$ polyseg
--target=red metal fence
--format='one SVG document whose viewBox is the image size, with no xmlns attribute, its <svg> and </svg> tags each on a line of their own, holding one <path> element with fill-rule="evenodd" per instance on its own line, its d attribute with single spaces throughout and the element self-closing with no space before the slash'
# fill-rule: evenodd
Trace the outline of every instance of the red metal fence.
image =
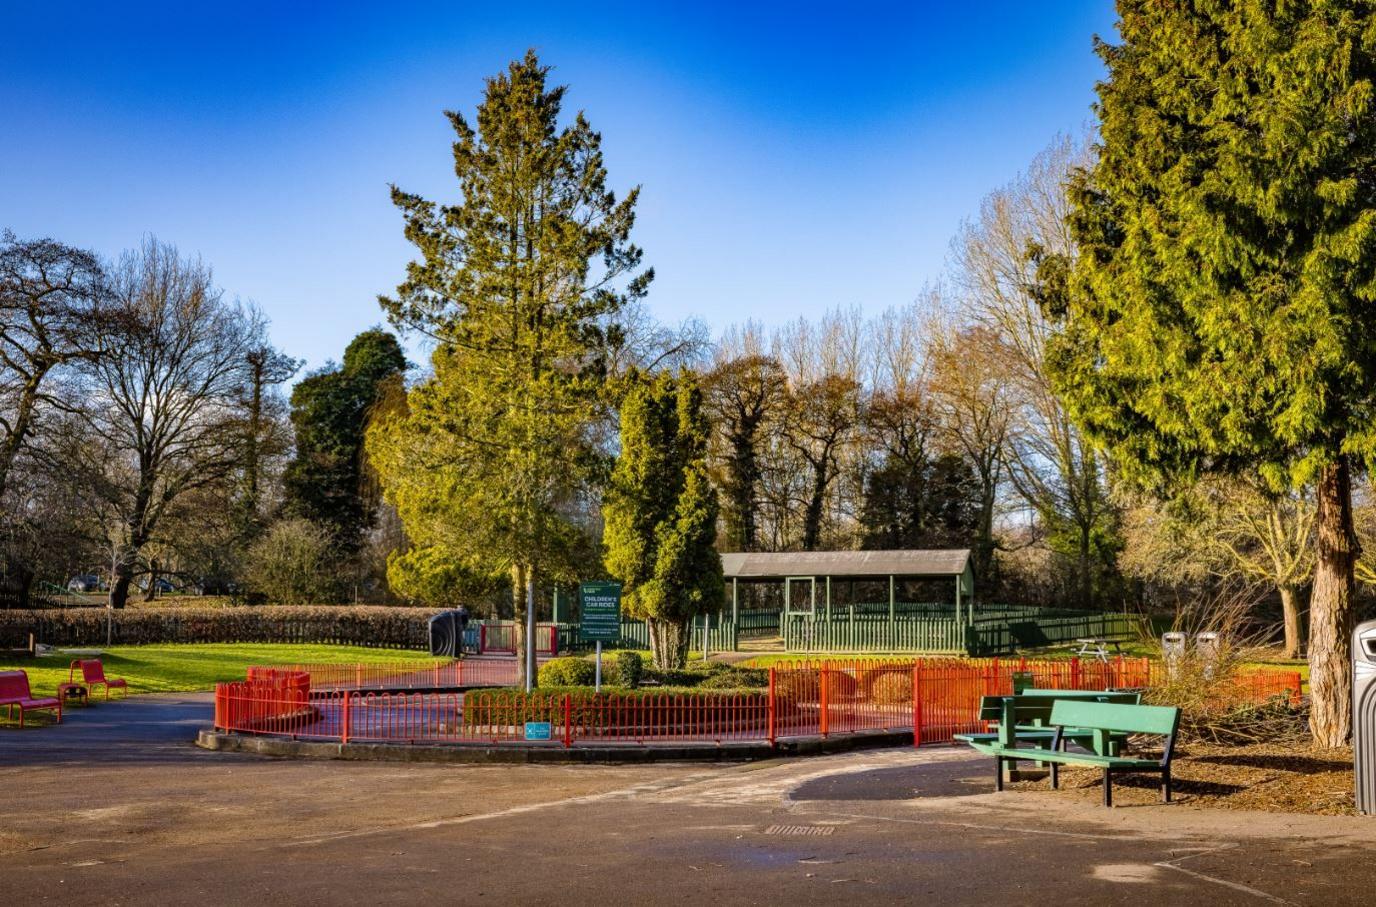
<svg viewBox="0 0 1376 907">
<path fill-rule="evenodd" d="M 464 694 L 426 690 L 430 687 L 472 686 L 473 673 L 484 660 L 472 659 L 429 666 L 325 665 L 250 669 L 248 682 L 216 685 L 216 727 L 222 730 L 346 742 L 487 743 L 531 741 L 529 721 L 548 736 L 549 745 L 571 746 L 578 742 L 757 741 L 911 729 L 915 745 L 949 742 L 954 734 L 985 729 L 978 716 L 981 696 L 1011 694 L 1015 673 L 1025 673 L 1036 688 L 1085 689 L 1145 688 L 1161 678 L 1162 665 L 1141 658 L 1092 661 L 969 660 L 948 659 L 824 661 L 771 668 L 768 689 L 757 693 L 655 693 L 651 691 L 563 694 L 501 690 Z M 1254 670 L 1236 676 L 1236 701 L 1261 703 L 1279 695 L 1298 703 L 1301 687 L 1298 671 Z"/>
<path fill-rule="evenodd" d="M 414 690 L 515 686 L 518 682 L 518 661 L 509 657 L 469 657 L 459 660 L 426 662 L 422 661 L 346 664 L 342 663 L 304 664 L 248 668 L 248 679 L 253 680 L 264 672 L 284 671 L 308 674 L 311 689 L 315 691 Z"/>
</svg>

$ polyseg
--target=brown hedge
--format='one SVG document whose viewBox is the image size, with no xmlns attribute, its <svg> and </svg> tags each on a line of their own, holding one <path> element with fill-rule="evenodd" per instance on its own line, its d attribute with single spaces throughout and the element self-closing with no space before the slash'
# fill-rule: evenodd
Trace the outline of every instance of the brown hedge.
<svg viewBox="0 0 1376 907">
<path fill-rule="evenodd" d="M 263 606 L 226 608 L 124 609 L 113 612 L 111 644 L 260 642 L 348 644 L 356 646 L 428 649 L 428 620 L 433 612 L 427 609 L 374 606 Z M 32 632 L 40 643 L 62 646 L 97 646 L 107 644 L 107 610 L 91 608 L 0 611 L 0 647 L 25 647 Z"/>
</svg>

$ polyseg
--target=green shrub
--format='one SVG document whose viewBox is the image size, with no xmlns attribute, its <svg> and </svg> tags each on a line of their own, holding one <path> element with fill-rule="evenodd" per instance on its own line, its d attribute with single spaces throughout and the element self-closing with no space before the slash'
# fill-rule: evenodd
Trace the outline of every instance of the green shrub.
<svg viewBox="0 0 1376 907">
<path fill-rule="evenodd" d="M 428 645 L 428 618 L 434 613 L 427 609 L 373 606 L 275 606 L 127 608 L 108 614 L 105 608 L 73 608 L 0 611 L 0 647 L 26 646 L 29 632 L 35 634 L 39 642 L 61 646 L 101 646 L 107 643 L 107 618 L 112 645 L 168 643 L 289 643 L 357 645 L 372 647 L 426 649 Z"/>
<path fill-rule="evenodd" d="M 733 668 L 727 671 L 715 672 L 705 678 L 697 685 L 696 689 L 703 690 L 742 690 L 749 689 L 756 690 L 767 688 L 768 682 L 768 671 L 756 669 L 739 669 Z"/>
<path fill-rule="evenodd" d="M 617 654 L 615 661 L 615 681 L 620 686 L 632 689 L 639 687 L 644 673 L 644 662 L 639 653 L 632 651 L 622 651 Z"/>
<path fill-rule="evenodd" d="M 289 519 L 278 522 L 249 548 L 247 560 L 247 578 L 256 591 L 264 593 L 270 601 L 280 604 L 295 605 L 340 601 L 344 591 L 337 567 L 339 556 L 334 550 L 330 533 L 324 527 L 303 519 Z"/>
<path fill-rule="evenodd" d="M 538 677 L 540 686 L 591 686 L 595 683 L 596 671 L 594 663 L 579 657 L 561 657 L 549 660 L 539 668 Z"/>
</svg>

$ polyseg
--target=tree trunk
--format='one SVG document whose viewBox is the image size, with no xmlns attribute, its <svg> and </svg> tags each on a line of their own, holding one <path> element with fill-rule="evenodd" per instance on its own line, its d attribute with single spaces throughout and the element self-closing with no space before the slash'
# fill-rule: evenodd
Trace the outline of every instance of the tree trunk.
<svg viewBox="0 0 1376 907">
<path fill-rule="evenodd" d="M 661 618 L 649 618 L 647 621 L 652 651 L 656 667 L 662 670 L 673 670 L 682 669 L 686 666 L 689 635 L 687 621 L 681 620 L 673 621 Z"/>
<path fill-rule="evenodd" d="M 1333 463 L 1323 468 L 1318 481 L 1316 533 L 1317 560 L 1311 597 L 1309 650 L 1311 705 L 1310 727 L 1315 743 L 1323 747 L 1341 747 L 1348 741 L 1351 731 L 1351 669 L 1349 649 L 1353 627 L 1354 564 L 1360 548 L 1353 528 L 1350 479 L 1347 457 L 1341 456 Z"/>
<path fill-rule="evenodd" d="M 144 602 L 151 602 L 155 600 L 157 596 L 157 587 L 159 575 L 155 561 L 150 564 L 150 571 L 148 577 L 148 583 L 144 597 Z"/>
<path fill-rule="evenodd" d="M 524 690 L 526 677 L 526 664 L 524 656 L 525 632 L 525 599 L 526 573 L 525 566 L 520 564 L 512 564 L 512 605 L 513 621 L 515 625 L 513 636 L 517 665 L 517 687 Z"/>
<path fill-rule="evenodd" d="M 116 568 L 114 581 L 111 586 L 109 597 L 111 607 L 115 609 L 123 609 L 127 603 L 129 591 L 133 576 L 131 567 L 125 564 L 120 564 Z"/>
<path fill-rule="evenodd" d="M 1284 632 L 1284 648 L 1282 657 L 1286 659 L 1298 658 L 1301 650 L 1302 642 L 1302 626 L 1297 587 L 1290 585 L 1282 585 L 1278 589 L 1281 598 Z"/>
<path fill-rule="evenodd" d="M 808 504 L 805 511 L 803 541 L 803 549 L 807 551 L 815 550 L 820 542 L 821 526 L 825 504 L 826 490 L 830 480 L 826 464 L 814 468 L 813 486 Z"/>
</svg>

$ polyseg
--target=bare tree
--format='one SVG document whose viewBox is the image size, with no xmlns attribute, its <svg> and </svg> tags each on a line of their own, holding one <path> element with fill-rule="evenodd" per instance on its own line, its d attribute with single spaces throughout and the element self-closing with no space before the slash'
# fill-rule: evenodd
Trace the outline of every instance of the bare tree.
<svg viewBox="0 0 1376 907">
<path fill-rule="evenodd" d="M 981 359 L 967 361 L 967 366 L 993 374 L 1006 388 L 1011 418 L 1005 451 L 1010 483 L 1046 525 L 1072 529 L 1075 548 L 1075 586 L 1083 605 L 1092 605 L 1095 595 L 1095 537 L 1116 517 L 1101 458 L 1073 422 L 1047 376 L 1045 354 L 1050 327 L 1040 307 L 1037 262 L 1049 256 L 1063 261 L 1073 257 L 1073 243 L 1065 220 L 1069 209 L 1063 186 L 1072 168 L 1086 160 L 1087 150 L 1064 137 L 1039 155 L 1024 174 L 984 199 L 977 217 L 962 228 L 953 245 L 955 280 L 960 291 L 959 314 L 965 324 L 985 330 L 988 341 L 980 345 Z"/>
<path fill-rule="evenodd" d="M 43 407 L 66 407 L 70 401 L 61 393 L 63 370 L 75 362 L 96 356 L 100 337 L 97 324 L 106 292 L 101 264 L 93 254 L 47 239 L 20 242 L 12 232 L 0 233 L 0 497 L 5 493 L 10 471 L 21 448 L 30 440 Z"/>
<path fill-rule="evenodd" d="M 994 521 L 1004 474 L 1006 452 L 1013 407 L 998 369 L 988 367 L 988 361 L 995 357 L 1000 346 L 997 337 L 982 328 L 951 330 L 933 322 L 931 338 L 931 397 L 939 422 L 941 435 L 948 450 L 959 453 L 974 470 L 979 489 L 979 510 L 974 548 L 974 571 L 985 587 L 989 587 L 994 565 Z"/>
<path fill-rule="evenodd" d="M 113 316 L 107 353 L 88 365 L 91 398 L 76 414 L 60 454 L 69 475 L 76 476 L 105 529 L 111 560 L 111 606 L 124 607 L 133 578 L 144 569 L 141 558 L 172 506 L 185 495 L 221 481 L 240 463 L 241 437 L 235 428 L 248 377 L 248 355 L 255 332 L 239 306 L 227 303 L 212 282 L 210 271 L 198 261 L 181 257 L 175 248 L 150 238 L 136 251 L 125 254 L 111 273 Z"/>
</svg>

